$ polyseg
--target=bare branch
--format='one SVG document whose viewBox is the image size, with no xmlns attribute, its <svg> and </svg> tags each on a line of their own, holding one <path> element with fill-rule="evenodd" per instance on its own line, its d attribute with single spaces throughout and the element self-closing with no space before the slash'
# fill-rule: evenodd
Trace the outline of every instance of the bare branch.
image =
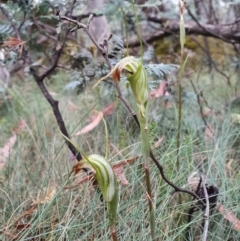
<svg viewBox="0 0 240 241">
<path fill-rule="evenodd" d="M 159 170 L 160 173 L 164 181 L 172 187 L 173 187 L 175 192 L 181 192 L 186 193 L 190 195 L 198 200 L 199 200 L 199 196 L 193 192 L 189 190 L 179 187 L 170 181 L 165 175 L 163 166 L 158 162 L 153 153 L 151 149 L 150 152 L 150 156 L 151 158 L 154 162 Z"/>
<path fill-rule="evenodd" d="M 192 86 L 196 96 L 197 96 L 197 101 L 199 106 L 201 117 L 203 121 L 206 128 L 208 127 L 207 121 L 206 120 L 204 116 L 203 110 L 203 106 L 202 106 L 200 98 L 200 94 L 197 90 L 191 78 L 189 78 L 190 82 Z M 198 79 L 200 75 L 198 73 Z M 211 131 L 212 133 L 212 130 Z"/>
<path fill-rule="evenodd" d="M 40 77 L 37 73 L 36 70 L 31 65 L 30 70 L 30 71 L 44 96 L 51 106 L 59 127 L 63 135 L 64 135 L 70 139 L 64 122 L 60 111 L 58 105 L 58 101 L 52 98 L 52 97 L 48 91 L 44 83 L 44 79 L 50 75 L 57 67 L 58 66 L 58 62 L 63 51 L 64 45 L 65 47 L 65 42 L 67 38 L 69 32 L 69 28 L 68 27 L 65 34 L 60 48 L 56 51 L 54 60 L 50 68 L 48 68 Z M 79 162 L 82 158 L 81 154 L 77 151 L 73 144 L 67 140 L 65 140 L 69 148 Z M 71 10 L 71 13 L 74 5 L 73 3 Z"/>
<path fill-rule="evenodd" d="M 53 111 L 54 114 L 58 124 L 60 131 L 61 129 L 62 134 L 69 138 L 70 138 L 66 129 L 65 124 L 62 117 L 61 113 L 58 106 L 58 101 L 54 100 L 48 91 L 43 82 L 45 74 L 44 75 L 40 76 L 37 75 L 36 70 L 32 67 L 30 67 L 30 71 L 39 87 L 42 92 L 44 96 L 52 107 Z M 66 143 L 71 151 L 78 161 L 80 161 L 82 158 L 81 154 L 80 154 L 70 142 L 66 140 Z"/>
<path fill-rule="evenodd" d="M 93 19 L 93 14 L 90 14 L 87 22 L 86 28 L 89 29 L 90 28 L 90 24 Z"/>
<path fill-rule="evenodd" d="M 186 35 L 199 35 L 216 38 L 228 43 L 239 43 L 240 41 L 240 33 L 237 31 L 232 31 L 232 30 L 229 26 L 209 24 L 200 24 L 199 22 L 193 21 L 186 21 L 185 24 Z M 147 43 L 151 43 L 153 42 L 175 34 L 179 34 L 179 21 L 174 19 L 159 18 L 153 17 L 147 17 L 148 21 L 161 24 L 164 27 L 161 27 L 159 31 L 157 31 L 153 34 L 150 35 L 146 33 L 143 37 Z M 140 43 L 138 39 L 134 39 L 129 41 L 128 46 L 131 47 L 136 47 L 140 46 Z"/>
</svg>

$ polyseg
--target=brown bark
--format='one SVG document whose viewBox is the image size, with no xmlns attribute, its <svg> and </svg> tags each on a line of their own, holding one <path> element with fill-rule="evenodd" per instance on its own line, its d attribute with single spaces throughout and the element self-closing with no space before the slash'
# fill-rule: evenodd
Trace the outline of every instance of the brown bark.
<svg viewBox="0 0 240 241">
<path fill-rule="evenodd" d="M 226 42 L 233 43 L 240 43 L 240 32 L 232 31 L 232 28 L 229 27 L 229 25 L 223 25 L 203 24 L 199 24 L 193 21 L 186 21 L 185 24 L 186 34 L 189 35 L 199 35 L 216 38 L 221 39 Z M 169 36 L 175 34 L 179 34 L 179 22 L 178 20 L 166 19 L 160 19 L 152 17 L 148 17 L 148 21 L 163 24 L 164 27 L 150 36 L 148 35 L 143 35 L 143 39 L 148 43 L 149 43 L 162 39 L 167 36 Z M 134 39 L 129 41 L 128 46 L 131 47 L 136 47 L 140 45 L 139 41 L 138 39 Z"/>
</svg>

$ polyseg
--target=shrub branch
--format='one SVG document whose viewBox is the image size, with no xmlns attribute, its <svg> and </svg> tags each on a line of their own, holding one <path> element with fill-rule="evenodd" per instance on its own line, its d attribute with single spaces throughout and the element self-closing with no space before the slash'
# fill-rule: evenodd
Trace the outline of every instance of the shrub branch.
<svg viewBox="0 0 240 241">
<path fill-rule="evenodd" d="M 55 117 L 57 121 L 59 128 L 63 135 L 70 139 L 69 135 L 68 133 L 58 105 L 58 101 L 56 100 L 51 96 L 44 83 L 44 79 L 50 75 L 57 68 L 58 62 L 63 51 L 65 44 L 66 39 L 69 32 L 69 31 L 68 27 L 65 34 L 60 48 L 56 51 L 55 56 L 53 63 L 50 68 L 46 70 L 43 74 L 39 76 L 36 71 L 31 65 L 30 70 L 30 72 L 33 76 L 42 93 L 51 106 Z M 65 139 L 67 145 L 70 150 L 79 162 L 82 158 L 81 154 L 78 152 L 72 143 Z"/>
</svg>

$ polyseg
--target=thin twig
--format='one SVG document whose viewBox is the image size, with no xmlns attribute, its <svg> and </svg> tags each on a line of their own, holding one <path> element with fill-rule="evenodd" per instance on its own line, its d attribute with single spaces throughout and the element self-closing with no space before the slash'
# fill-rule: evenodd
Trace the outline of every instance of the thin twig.
<svg viewBox="0 0 240 241">
<path fill-rule="evenodd" d="M 223 37 L 222 36 L 215 33 L 211 31 L 210 31 L 203 26 L 194 15 L 191 11 L 188 5 L 186 3 L 185 5 L 186 10 L 187 8 L 188 13 L 197 25 L 204 31 L 210 35 L 216 38 L 221 39 L 226 42 L 230 43 L 234 43 L 236 41 L 234 41 L 230 39 L 230 40 Z"/>
<path fill-rule="evenodd" d="M 240 18 L 237 18 L 236 20 L 230 23 L 220 24 L 223 26 L 229 26 L 237 24 L 240 22 Z"/>
<path fill-rule="evenodd" d="M 104 58 L 108 66 L 109 70 L 113 69 L 112 68 L 112 66 L 108 57 L 108 51 L 107 53 L 108 48 L 106 47 L 105 47 L 107 43 L 106 43 L 112 36 L 111 34 L 106 42 L 105 40 L 104 43 L 101 47 L 101 44 L 97 43 L 90 31 L 89 30 L 91 20 L 92 22 L 93 17 L 92 13 L 89 17 L 86 25 L 65 16 L 61 16 L 59 13 L 59 18 L 63 20 L 67 20 L 77 25 L 77 28 L 73 28 L 73 29 L 69 31 L 76 31 L 78 27 L 79 28 L 83 28 L 83 29 L 96 47 L 102 55 Z M 121 100 L 133 117 L 139 127 L 140 127 L 140 125 L 136 114 L 131 108 L 123 96 L 118 82 L 117 82 L 115 83 L 114 84 L 116 89 L 118 93 L 118 95 L 117 97 Z"/>
<path fill-rule="evenodd" d="M 57 67 L 58 66 L 58 62 L 63 51 L 69 30 L 70 29 L 67 29 L 62 42 L 61 46 L 56 52 L 55 58 L 51 66 L 40 76 L 37 73 L 34 67 L 30 66 L 30 71 L 44 96 L 47 100 L 51 106 L 56 119 L 60 130 L 61 130 L 62 134 L 69 138 L 70 139 L 69 135 L 68 133 L 64 122 L 60 111 L 58 105 L 58 101 L 52 98 L 44 83 L 44 79 L 50 75 Z M 66 143 L 71 151 L 79 162 L 82 158 L 81 154 L 80 154 L 72 144 L 72 143 L 67 140 L 66 139 Z M 73 8 L 72 6 L 71 11 L 72 13 Z"/>
<path fill-rule="evenodd" d="M 173 187 L 175 192 L 181 192 L 186 193 L 190 195 L 198 200 L 200 199 L 198 195 L 191 191 L 183 188 L 179 187 L 170 181 L 165 175 L 163 166 L 158 162 L 153 153 L 151 149 L 150 152 L 150 156 L 151 158 L 154 162 L 159 170 L 160 173 L 164 181 L 172 187 Z"/>
<path fill-rule="evenodd" d="M 189 78 L 190 82 L 197 97 L 198 104 L 199 106 L 201 117 L 204 123 L 206 128 L 208 127 L 207 121 L 206 120 L 204 116 L 203 109 L 200 99 L 199 92 L 197 91 L 195 86 L 191 78 Z"/>
<path fill-rule="evenodd" d="M 204 178 L 205 177 L 201 176 L 203 181 L 202 180 L 202 185 L 204 192 L 205 199 L 206 205 L 204 216 L 205 221 L 204 224 L 203 236 L 202 241 L 207 241 L 207 238 L 209 226 L 209 217 L 210 209 L 209 202 L 209 198 L 207 190 L 205 180 L 204 182 Z"/>
<path fill-rule="evenodd" d="M 215 70 L 224 77 L 226 78 L 227 82 L 228 85 L 231 86 L 230 77 L 226 75 L 223 71 L 219 69 L 217 65 L 213 60 L 210 54 L 206 51 L 205 50 L 205 49 L 199 42 L 196 38 L 192 38 L 194 42 L 195 41 L 197 43 L 199 48 L 202 49 L 202 50 L 206 55 L 209 61 L 212 65 Z"/>
</svg>

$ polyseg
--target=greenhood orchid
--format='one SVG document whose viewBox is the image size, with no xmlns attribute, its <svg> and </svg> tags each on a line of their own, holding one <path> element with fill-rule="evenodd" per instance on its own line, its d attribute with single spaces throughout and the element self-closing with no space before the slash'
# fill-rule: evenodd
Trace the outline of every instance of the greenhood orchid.
<svg viewBox="0 0 240 241">
<path fill-rule="evenodd" d="M 95 87 L 101 81 L 111 76 L 112 76 L 114 82 L 119 82 L 120 80 L 121 74 L 123 70 L 126 70 L 128 74 L 127 76 L 127 80 L 129 81 L 136 103 L 137 104 L 141 114 L 145 119 L 146 117 L 146 113 L 148 101 L 149 94 L 148 89 L 148 85 L 147 74 L 145 69 L 142 63 L 142 61 L 132 56 L 129 56 L 122 59 L 114 66 L 109 74 L 98 81 L 94 86 Z"/>
</svg>

